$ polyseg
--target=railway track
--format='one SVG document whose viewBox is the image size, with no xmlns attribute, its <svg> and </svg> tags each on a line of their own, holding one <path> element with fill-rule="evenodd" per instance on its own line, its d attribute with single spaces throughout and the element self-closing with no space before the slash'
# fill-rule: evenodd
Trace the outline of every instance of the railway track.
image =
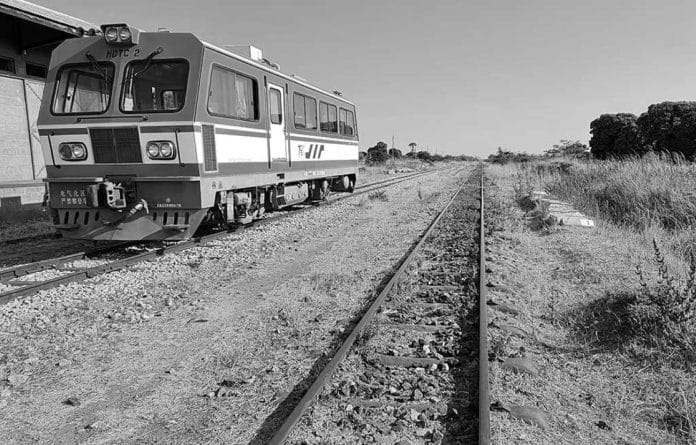
<svg viewBox="0 0 696 445">
<path fill-rule="evenodd" d="M 125 242 L 105 246 L 0 270 L 0 304 L 4 304 L 17 298 L 33 294 L 41 290 L 48 289 L 71 282 L 80 281 L 129 266 L 140 262 L 150 260 L 165 254 L 177 252 L 221 238 L 249 227 L 254 227 L 314 208 L 314 205 L 307 205 L 296 210 L 275 215 L 232 230 L 224 230 L 173 244 L 153 246 L 147 243 Z M 435 172 L 431 170 L 407 175 L 375 182 L 356 187 L 354 193 L 328 198 L 325 205 L 370 192 Z"/>
<path fill-rule="evenodd" d="M 396 270 L 362 314 L 323 368 L 317 372 L 301 399 L 285 400 L 264 424 L 275 425 L 273 431 L 261 429 L 252 443 L 414 443 L 490 443 L 487 330 L 485 290 L 485 255 L 483 209 L 483 176 L 480 170 L 464 182 L 401 261 Z"/>
</svg>

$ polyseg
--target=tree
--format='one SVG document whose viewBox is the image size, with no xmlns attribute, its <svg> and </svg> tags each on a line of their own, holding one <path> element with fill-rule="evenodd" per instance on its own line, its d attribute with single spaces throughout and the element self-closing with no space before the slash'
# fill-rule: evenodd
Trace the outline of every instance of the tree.
<svg viewBox="0 0 696 445">
<path fill-rule="evenodd" d="M 402 151 L 396 148 L 392 148 L 388 150 L 388 153 L 389 157 L 396 159 L 398 159 L 402 157 Z"/>
<path fill-rule="evenodd" d="M 643 154 L 650 149 L 643 141 L 638 123 L 638 119 L 635 115 L 628 113 L 621 113 L 617 114 L 604 114 L 590 123 L 590 131 L 592 135 L 589 144 L 591 148 L 591 153 L 595 158 L 604 159 L 611 157 L 640 154 Z"/>
<path fill-rule="evenodd" d="M 417 143 L 413 142 L 412 142 L 408 144 L 409 148 L 410 146 L 411 152 L 415 152 L 416 146 L 417 148 Z"/>
<path fill-rule="evenodd" d="M 367 152 L 363 151 L 359 151 L 359 160 L 365 160 L 367 157 Z"/>
<path fill-rule="evenodd" d="M 367 160 L 370 163 L 377 164 L 381 164 L 386 162 L 389 157 L 386 143 L 380 141 L 374 146 L 368 149 Z"/>
<path fill-rule="evenodd" d="M 696 102 L 665 102 L 657 104 L 650 105 L 647 112 L 642 114 L 637 120 L 637 124 L 646 146 L 656 151 L 676 152 L 691 160 L 696 159 Z"/>
</svg>

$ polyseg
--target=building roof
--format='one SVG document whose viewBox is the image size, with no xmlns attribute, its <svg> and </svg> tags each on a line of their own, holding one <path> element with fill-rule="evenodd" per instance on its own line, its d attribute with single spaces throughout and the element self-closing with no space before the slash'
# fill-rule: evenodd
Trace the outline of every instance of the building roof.
<svg viewBox="0 0 696 445">
<path fill-rule="evenodd" d="M 0 0 L 0 13 L 11 15 L 20 19 L 28 21 L 73 35 L 77 36 L 81 36 L 90 29 L 99 30 L 99 26 L 57 11 L 22 0 Z"/>
</svg>

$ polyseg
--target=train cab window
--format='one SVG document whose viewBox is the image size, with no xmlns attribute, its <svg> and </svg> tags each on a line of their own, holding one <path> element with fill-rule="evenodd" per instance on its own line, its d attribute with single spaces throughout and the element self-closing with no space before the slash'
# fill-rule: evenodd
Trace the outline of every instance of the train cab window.
<svg viewBox="0 0 696 445">
<path fill-rule="evenodd" d="M 320 122 L 320 130 L 323 132 L 333 133 L 337 133 L 338 129 L 337 114 L 337 107 L 323 102 L 319 102 Z"/>
<path fill-rule="evenodd" d="M 212 69 L 208 105 L 208 110 L 210 114 L 245 120 L 254 120 L 258 119 L 258 108 L 256 80 L 241 74 L 215 65 Z"/>
<path fill-rule="evenodd" d="M 341 108 L 339 114 L 339 124 L 340 134 L 347 136 L 355 136 L 355 125 L 354 116 L 353 112 Z"/>
<path fill-rule="evenodd" d="M 62 67 L 57 77 L 56 87 L 51 111 L 55 114 L 92 114 L 105 112 L 109 105 L 114 77 L 114 65 L 110 63 L 98 63 L 73 64 Z"/>
<path fill-rule="evenodd" d="M 310 130 L 317 130 L 317 116 L 316 101 L 315 99 L 295 92 L 293 96 L 294 118 L 295 128 Z"/>
<path fill-rule="evenodd" d="M 122 112 L 175 112 L 180 110 L 184 104 L 188 74 L 188 62 L 181 60 L 143 60 L 129 63 L 126 68 L 121 105 Z"/>
<path fill-rule="evenodd" d="M 282 107 L 281 92 L 274 88 L 269 88 L 270 112 L 271 124 L 282 124 Z"/>
</svg>

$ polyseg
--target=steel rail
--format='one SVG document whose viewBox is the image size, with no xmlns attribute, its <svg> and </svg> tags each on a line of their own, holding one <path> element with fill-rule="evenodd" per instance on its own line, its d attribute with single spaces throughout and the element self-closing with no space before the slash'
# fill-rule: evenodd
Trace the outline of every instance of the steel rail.
<svg viewBox="0 0 696 445">
<path fill-rule="evenodd" d="M 424 244 L 443 216 L 448 210 L 457 197 L 467 184 L 466 179 L 460 186 L 437 216 L 433 219 L 416 244 L 402 258 L 400 266 L 379 294 L 372 303 L 329 362 L 320 373 L 290 414 L 268 443 L 272 445 L 282 445 L 294 427 L 332 376 L 337 367 L 344 359 L 357 338 L 367 325 L 374 317 L 377 311 L 398 281 L 404 274 L 408 266 Z"/>
<path fill-rule="evenodd" d="M 479 422 L 478 441 L 479 445 L 490 445 L 490 398 L 487 330 L 488 323 L 487 304 L 486 268 L 485 261 L 486 256 L 485 235 L 484 210 L 484 182 L 483 165 L 481 168 L 480 191 L 480 215 L 479 276 L 479 364 L 478 387 L 478 404 Z"/>
<path fill-rule="evenodd" d="M 288 217 L 315 208 L 315 206 L 308 206 L 288 213 L 261 220 L 229 230 L 225 230 L 208 235 L 196 237 L 168 246 L 162 247 L 126 258 L 112 261 L 106 264 L 79 270 L 72 273 L 37 283 L 31 283 L 13 290 L 0 293 L 0 304 L 4 304 L 17 298 L 72 282 L 85 280 L 89 278 L 124 268 L 130 265 L 155 258 L 164 254 L 177 252 L 242 231 L 248 228 L 256 227 Z M 406 176 L 364 185 L 359 191 L 327 200 L 324 204 L 329 205 L 339 201 L 361 195 L 378 189 L 384 188 L 440 170 L 429 170 Z M 14 272 L 21 273 L 21 269 L 36 264 L 42 263 L 39 270 L 35 270 L 30 273 L 51 268 L 52 266 L 83 258 L 83 255 L 92 253 L 81 252 L 76 254 L 56 259 L 33 263 L 15 268 L 2 271 L 2 273 L 9 274 Z M 113 250 L 121 245 L 101 248 L 101 253 Z M 132 245 L 134 242 L 126 242 L 122 244 Z"/>
</svg>

